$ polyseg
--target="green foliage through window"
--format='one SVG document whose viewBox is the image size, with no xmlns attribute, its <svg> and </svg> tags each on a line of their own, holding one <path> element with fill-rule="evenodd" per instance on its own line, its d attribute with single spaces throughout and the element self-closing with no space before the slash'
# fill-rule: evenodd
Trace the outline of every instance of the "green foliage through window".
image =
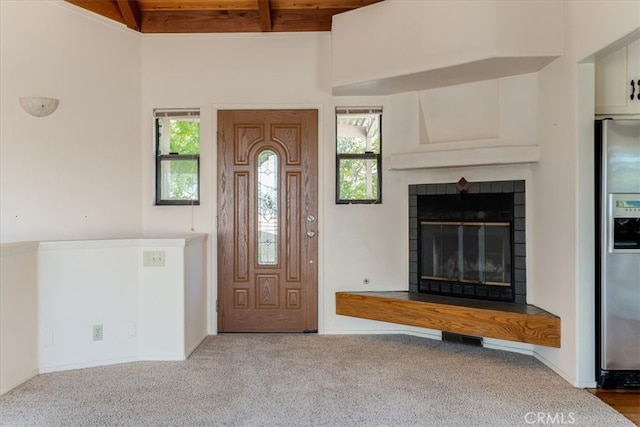
<svg viewBox="0 0 640 427">
<path fill-rule="evenodd" d="M 170 152 L 182 154 L 199 154 L 200 150 L 200 123 L 199 119 L 193 119 L 170 119 L 169 121 L 170 133 Z"/>
</svg>

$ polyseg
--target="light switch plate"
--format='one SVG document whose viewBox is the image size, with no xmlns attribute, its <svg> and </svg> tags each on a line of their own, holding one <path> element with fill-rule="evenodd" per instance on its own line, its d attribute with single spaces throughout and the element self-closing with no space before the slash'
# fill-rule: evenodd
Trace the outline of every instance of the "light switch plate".
<svg viewBox="0 0 640 427">
<path fill-rule="evenodd" d="M 165 251 L 161 250 L 162 251 L 143 251 L 143 266 L 150 267 L 158 267 L 165 266 Z"/>
</svg>

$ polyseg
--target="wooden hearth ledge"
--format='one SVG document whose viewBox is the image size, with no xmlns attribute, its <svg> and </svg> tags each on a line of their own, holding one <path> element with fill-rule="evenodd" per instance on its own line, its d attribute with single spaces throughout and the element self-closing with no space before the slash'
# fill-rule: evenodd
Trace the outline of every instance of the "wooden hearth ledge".
<svg viewBox="0 0 640 427">
<path fill-rule="evenodd" d="M 336 292 L 336 314 L 414 326 L 468 335 L 500 339 L 560 348 L 560 318 L 533 305 L 486 301 L 480 301 L 468 299 L 397 291 L 391 292 Z"/>
</svg>

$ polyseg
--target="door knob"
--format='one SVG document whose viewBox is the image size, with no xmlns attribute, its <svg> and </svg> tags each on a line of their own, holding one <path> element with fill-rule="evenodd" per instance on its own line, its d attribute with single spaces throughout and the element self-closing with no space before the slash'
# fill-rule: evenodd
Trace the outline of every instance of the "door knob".
<svg viewBox="0 0 640 427">
<path fill-rule="evenodd" d="M 316 233 L 315 231 L 311 230 L 310 230 L 306 232 L 307 236 L 311 238 L 314 237 L 315 237 Z"/>
</svg>

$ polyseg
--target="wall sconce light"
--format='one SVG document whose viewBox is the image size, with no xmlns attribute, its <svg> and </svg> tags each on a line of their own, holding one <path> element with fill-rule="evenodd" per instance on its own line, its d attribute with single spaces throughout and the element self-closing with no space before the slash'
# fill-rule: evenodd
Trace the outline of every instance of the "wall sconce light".
<svg viewBox="0 0 640 427">
<path fill-rule="evenodd" d="M 59 104 L 59 100 L 58 99 L 43 97 L 20 97 L 19 100 L 23 110 L 32 116 L 37 117 L 45 117 L 53 113 L 57 108 Z"/>
</svg>

